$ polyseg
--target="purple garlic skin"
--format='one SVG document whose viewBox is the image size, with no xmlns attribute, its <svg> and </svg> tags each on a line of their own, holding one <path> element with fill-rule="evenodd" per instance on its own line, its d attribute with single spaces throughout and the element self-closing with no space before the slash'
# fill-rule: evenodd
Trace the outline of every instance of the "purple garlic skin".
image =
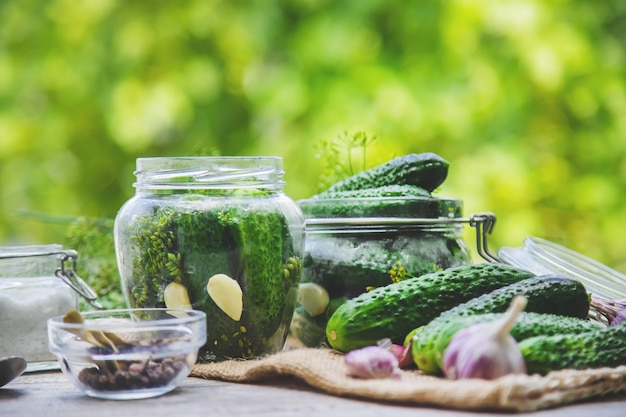
<svg viewBox="0 0 626 417">
<path fill-rule="evenodd" d="M 387 349 L 379 346 L 368 346 L 363 348 L 350 351 L 345 355 L 344 360 L 348 370 L 348 374 L 354 377 L 366 379 L 383 378 L 400 378 L 401 373 L 396 356 Z"/>
<path fill-rule="evenodd" d="M 626 309 L 626 298 L 613 300 L 598 296 L 592 295 L 590 303 L 591 308 L 595 309 L 598 313 L 606 319 L 607 324 L 612 325 L 615 320 L 621 312 L 622 317 L 625 313 L 622 311 Z"/>
<path fill-rule="evenodd" d="M 525 363 L 515 340 L 508 334 L 497 340 L 490 335 L 493 331 L 494 323 L 481 323 L 458 331 L 449 344 L 444 354 L 443 361 L 443 369 L 447 378 L 454 379 L 478 378 L 488 380 L 495 379 L 508 374 L 521 373 L 526 373 Z"/>
<path fill-rule="evenodd" d="M 398 366 L 402 369 L 410 367 L 413 365 L 413 361 L 411 353 L 410 344 L 405 345 L 401 345 L 393 344 L 391 340 L 387 338 L 377 341 L 377 346 L 384 348 L 388 350 L 395 356 L 398 361 Z"/>
<path fill-rule="evenodd" d="M 615 326 L 621 323 L 622 323 L 626 322 L 626 308 L 622 308 L 624 309 L 619 310 L 615 316 L 610 323 L 610 326 Z"/>
<path fill-rule="evenodd" d="M 489 380 L 495 379 L 508 374 L 526 373 L 526 366 L 516 341 L 509 333 L 517 318 L 526 305 L 527 299 L 523 296 L 516 296 L 513 300 L 503 319 L 487 323 L 480 323 L 461 330 L 454 335 L 444 353 L 442 367 L 447 378 L 454 379 L 478 378 Z"/>
</svg>

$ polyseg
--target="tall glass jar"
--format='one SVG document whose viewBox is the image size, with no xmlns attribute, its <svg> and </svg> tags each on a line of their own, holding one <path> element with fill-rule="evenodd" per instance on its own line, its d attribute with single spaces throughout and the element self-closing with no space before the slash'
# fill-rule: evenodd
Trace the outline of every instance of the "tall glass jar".
<svg viewBox="0 0 626 417">
<path fill-rule="evenodd" d="M 15 246 L 0 247 L 0 356 L 22 356 L 27 362 L 27 371 L 35 371 L 59 368 L 55 357 L 48 350 L 46 323 L 48 318 L 63 314 L 78 307 L 78 294 L 82 295 L 97 306 L 95 293 L 73 272 L 78 252 L 64 249 L 60 244 L 45 245 Z"/>
<path fill-rule="evenodd" d="M 338 306 L 345 301 L 373 288 L 386 285 L 411 277 L 466 264 L 471 262 L 469 250 L 462 238 L 463 224 L 469 220 L 462 218 L 462 201 L 452 198 L 395 197 L 374 198 L 310 199 L 298 201 L 306 220 L 306 235 L 303 259 L 303 274 L 298 301 L 291 328 L 292 335 L 303 344 L 312 347 L 323 345 L 326 341 L 325 329 L 328 320 Z"/>
<path fill-rule="evenodd" d="M 141 158 L 137 160 L 135 195 L 123 205 L 116 218 L 114 231 L 117 258 L 125 297 L 129 307 L 179 307 L 201 310 L 207 314 L 207 344 L 200 350 L 199 361 L 256 357 L 282 350 L 284 345 L 295 305 L 301 273 L 301 258 L 303 247 L 304 221 L 302 213 L 296 203 L 284 194 L 282 159 L 278 157 L 165 157 L 161 158 Z"/>
</svg>

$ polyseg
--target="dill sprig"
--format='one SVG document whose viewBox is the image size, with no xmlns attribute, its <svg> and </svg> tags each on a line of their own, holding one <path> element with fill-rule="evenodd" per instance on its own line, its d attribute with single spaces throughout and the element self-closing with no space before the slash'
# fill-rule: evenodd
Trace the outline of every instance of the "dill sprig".
<svg viewBox="0 0 626 417">
<path fill-rule="evenodd" d="M 157 208 L 153 214 L 149 212 L 137 217 L 133 223 L 130 239 L 140 255 L 132 258 L 133 264 L 133 282 L 129 289 L 130 293 L 129 302 L 135 307 L 141 307 L 145 305 L 156 306 L 163 306 L 163 293 L 167 284 L 171 282 L 181 282 L 181 255 L 177 250 L 173 222 L 173 218 L 176 214 L 172 208 Z"/>
<path fill-rule="evenodd" d="M 324 162 L 318 186 L 318 191 L 324 190 L 333 184 L 357 173 L 367 168 L 367 150 L 376 139 L 376 135 L 370 135 L 363 130 L 350 133 L 346 131 L 331 140 L 322 140 L 315 144 L 316 152 L 316 157 Z M 360 163 L 357 167 L 357 162 L 355 158 L 357 154 L 360 154 Z"/>
<path fill-rule="evenodd" d="M 98 295 L 98 301 L 105 309 L 126 307 L 121 287 L 121 283 L 117 266 L 115 251 L 113 230 L 114 220 L 105 218 L 76 217 L 69 222 L 63 242 L 64 247 L 77 250 L 79 256 L 76 265 L 76 272 Z M 84 299 L 79 298 L 80 307 L 85 310 L 93 308 Z"/>
</svg>

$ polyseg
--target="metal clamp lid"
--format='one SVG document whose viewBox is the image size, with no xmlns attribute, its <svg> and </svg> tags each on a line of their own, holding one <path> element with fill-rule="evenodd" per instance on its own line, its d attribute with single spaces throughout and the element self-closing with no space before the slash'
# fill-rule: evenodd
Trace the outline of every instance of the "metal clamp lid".
<svg viewBox="0 0 626 417">
<path fill-rule="evenodd" d="M 55 276 L 63 281 L 67 285 L 71 287 L 74 291 L 85 299 L 89 304 L 98 309 L 102 309 L 104 307 L 97 301 L 98 295 L 83 279 L 79 277 L 75 270 L 78 253 L 74 250 L 54 250 L 50 251 L 30 252 L 20 252 L 0 253 L 0 258 L 8 259 L 29 257 L 38 256 L 52 256 L 56 255 L 60 256 L 60 267 L 55 270 Z"/>
<path fill-rule="evenodd" d="M 476 244 L 479 255 L 488 261 L 496 263 L 501 261 L 497 256 L 490 252 L 488 245 L 488 235 L 492 233 L 496 222 L 496 217 L 494 213 L 490 212 L 485 212 L 470 216 L 469 224 L 476 229 Z"/>
</svg>

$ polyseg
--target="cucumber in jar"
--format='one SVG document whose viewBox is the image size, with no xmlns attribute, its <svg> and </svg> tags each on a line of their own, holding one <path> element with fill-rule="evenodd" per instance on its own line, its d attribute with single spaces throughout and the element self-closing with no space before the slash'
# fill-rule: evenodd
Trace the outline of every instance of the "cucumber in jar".
<svg viewBox="0 0 626 417">
<path fill-rule="evenodd" d="M 187 208 L 183 204 L 178 208 L 157 208 L 136 218 L 134 224 L 133 278 L 127 291 L 132 307 L 181 307 L 177 305 L 166 305 L 164 293 L 170 283 L 181 285 L 186 289 L 189 302 L 192 308 L 204 311 L 207 315 L 207 343 L 200 350 L 200 360 L 207 361 L 219 359 L 255 357 L 270 353 L 277 338 L 285 338 L 289 321 L 283 316 L 294 309 L 301 267 L 287 221 L 283 214 L 269 206 L 248 210 L 237 205 L 213 204 L 210 198 L 197 195 L 180 197 L 195 202 Z M 240 289 L 241 309 L 238 315 L 231 314 L 218 299 L 221 290 L 210 295 L 208 287 L 209 280 L 217 275 L 229 277 Z M 231 294 L 223 294 L 227 299 Z"/>
</svg>

